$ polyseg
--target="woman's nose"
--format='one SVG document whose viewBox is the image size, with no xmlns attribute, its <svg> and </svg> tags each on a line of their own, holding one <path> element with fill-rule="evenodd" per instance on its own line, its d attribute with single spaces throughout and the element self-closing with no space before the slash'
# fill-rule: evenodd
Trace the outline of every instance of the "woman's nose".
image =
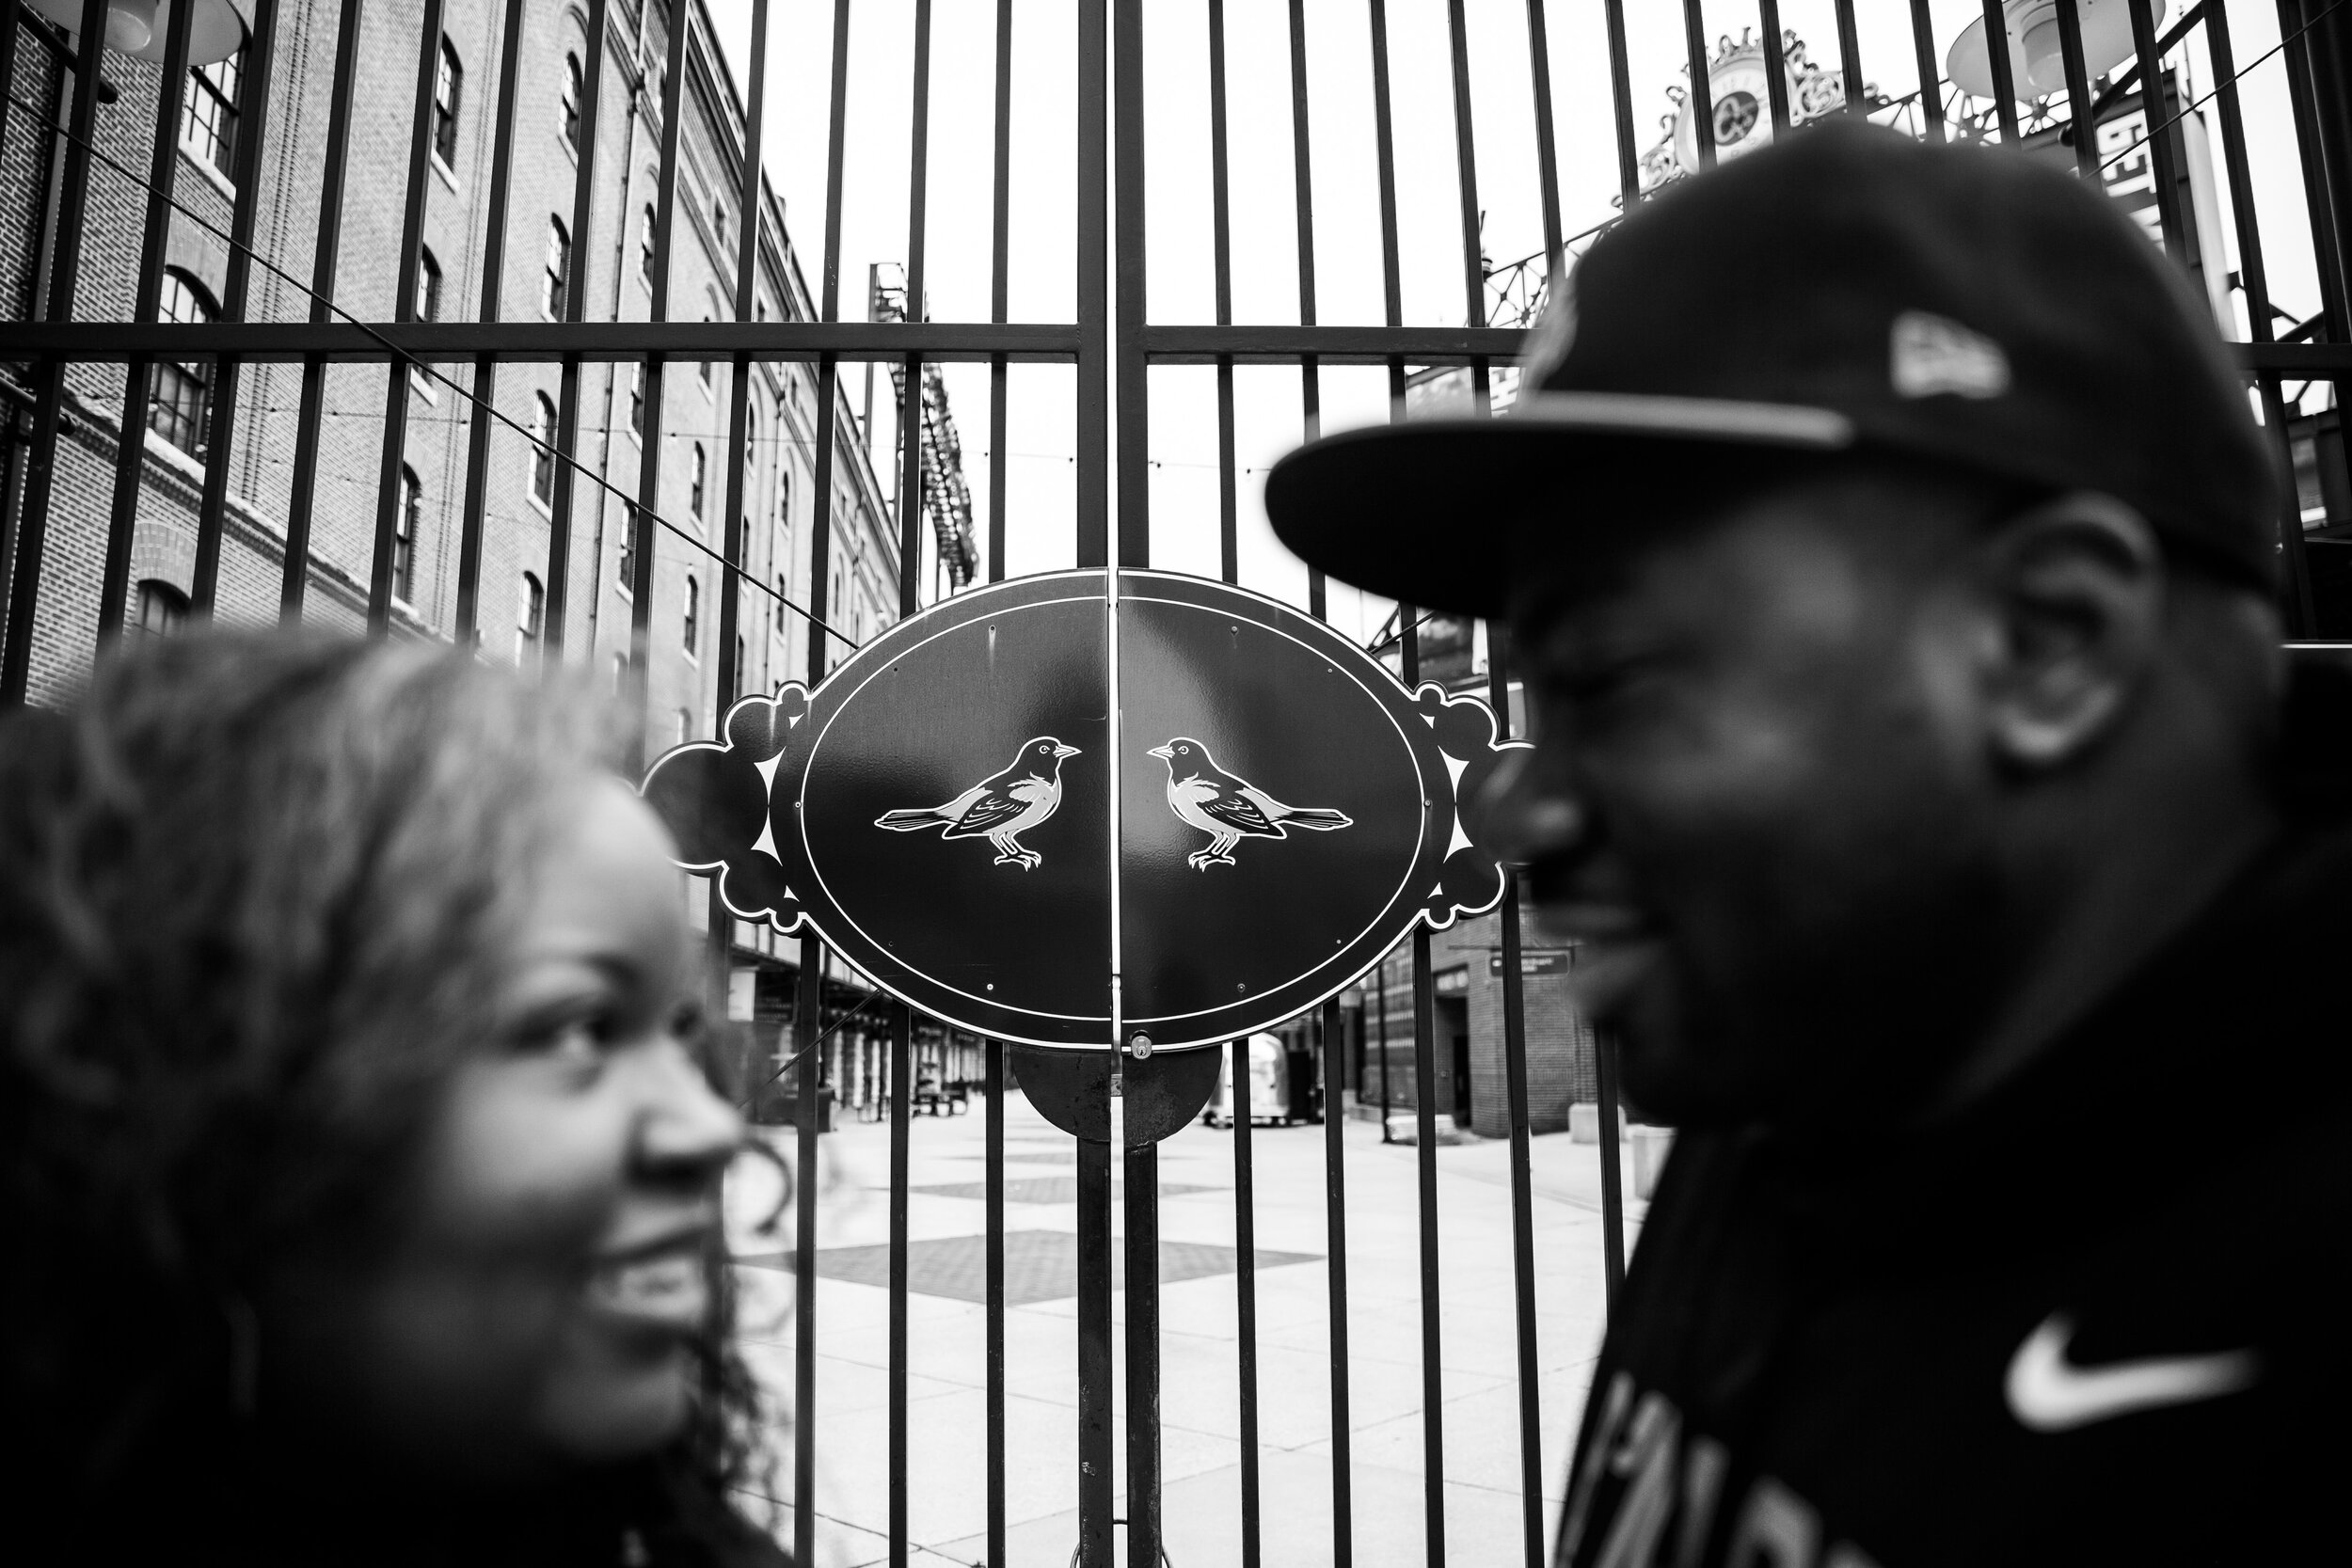
<svg viewBox="0 0 2352 1568">
<path fill-rule="evenodd" d="M 647 1101 L 640 1121 L 639 1160 L 652 1171 L 675 1177 L 712 1178 L 734 1158 L 745 1139 L 745 1122 L 738 1111 L 713 1090 L 705 1073 L 684 1048 L 672 1040 L 655 1051 L 646 1066 L 644 1092 Z"/>
<path fill-rule="evenodd" d="M 1589 816 L 1575 795 L 1547 781 L 1536 750 L 1516 750 L 1507 754 L 1484 787 L 1477 804 L 1483 817 L 1485 841 L 1505 863 L 1522 866 L 1579 848 L 1588 832 Z"/>
</svg>

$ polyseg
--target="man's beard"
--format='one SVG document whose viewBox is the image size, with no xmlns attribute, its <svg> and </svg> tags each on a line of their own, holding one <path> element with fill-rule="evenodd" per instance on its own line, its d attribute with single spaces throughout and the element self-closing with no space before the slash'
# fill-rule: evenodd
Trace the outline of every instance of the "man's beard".
<svg viewBox="0 0 2352 1568">
<path fill-rule="evenodd" d="M 1764 1123 L 1789 1128 L 1895 1123 L 1917 1113 L 1984 1031 L 2015 970 L 2018 942 L 1988 857 L 1961 856 L 1919 869 L 1844 907 L 1834 926 L 1758 927 L 1773 934 L 1709 965 L 1670 941 L 1661 974 L 1626 999 L 1617 1016 L 1596 1020 L 1620 1040 L 1626 1098 L 1646 1117 L 1669 1125 L 1697 1127 Z"/>
</svg>

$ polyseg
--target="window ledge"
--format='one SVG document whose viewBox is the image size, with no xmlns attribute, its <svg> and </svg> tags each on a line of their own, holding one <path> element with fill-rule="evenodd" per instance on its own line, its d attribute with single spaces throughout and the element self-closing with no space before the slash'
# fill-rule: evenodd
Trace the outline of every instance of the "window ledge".
<svg viewBox="0 0 2352 1568">
<path fill-rule="evenodd" d="M 461 194 L 461 186 L 458 177 L 436 150 L 428 152 L 428 161 L 434 172 L 453 194 Z"/>
<path fill-rule="evenodd" d="M 186 165 L 193 167 L 215 187 L 219 194 L 232 202 L 236 199 L 237 188 L 233 182 L 215 166 L 208 155 L 190 142 L 183 140 L 179 150 Z"/>
</svg>

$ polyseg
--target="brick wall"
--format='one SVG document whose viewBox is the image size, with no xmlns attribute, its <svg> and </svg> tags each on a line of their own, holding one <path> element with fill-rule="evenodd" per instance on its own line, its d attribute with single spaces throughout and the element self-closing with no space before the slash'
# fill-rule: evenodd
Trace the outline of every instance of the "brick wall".
<svg viewBox="0 0 2352 1568">
<path fill-rule="evenodd" d="M 717 698 L 720 568 L 708 553 L 723 546 L 729 367 L 678 364 L 665 375 L 660 512 L 689 537 L 658 531 L 647 626 L 649 744 L 674 740 L 680 708 L 707 735 Z M 281 8 L 255 217 L 249 319 L 308 320 L 340 9 L 331 0 L 294 0 Z M 657 198 L 660 100 L 669 12 L 611 8 L 592 222 L 570 239 L 587 319 L 645 319 L 652 304 L 638 263 L 644 207 Z M 415 8 L 366 7 L 332 297 L 364 321 L 394 314 L 419 44 Z M 110 507 L 122 378 L 116 366 L 73 371 L 74 422 L 61 449 L 36 630 L 35 699 L 62 700 L 87 669 Z M 339 363 L 326 367 L 305 619 L 345 628 L 361 624 L 383 488 L 388 367 Z M 587 55 L 584 9 L 564 0 L 527 0 L 499 312 L 508 320 L 538 317 L 550 214 L 571 227 L 577 163 L 560 129 L 564 55 Z M 299 364 L 242 367 L 216 610 L 225 622 L 276 619 L 304 378 Z M 450 0 L 444 28 L 465 71 L 455 155 L 428 169 L 423 241 L 441 268 L 443 320 L 481 314 L 502 8 L 495 0 Z M 704 24 L 690 48 L 669 316 L 675 321 L 731 314 L 739 210 L 740 111 L 732 84 L 703 55 Z M 807 603 L 816 395 L 805 366 L 755 369 L 745 576 Z M 411 589 L 395 623 L 413 635 L 453 635 L 471 407 L 454 388 L 417 379 L 397 452 L 423 496 Z M 485 657 L 514 658 L 524 573 L 545 581 L 556 521 L 533 490 L 533 447 L 518 430 L 493 426 L 485 499 L 478 625 Z M 606 676 L 630 644 L 634 606 L 619 575 L 627 506 L 583 476 L 573 488 L 565 656 Z M 844 397 L 834 559 L 864 563 L 835 621 L 875 629 L 897 617 L 895 530 Z M 133 577 L 190 587 L 200 465 L 151 437 L 134 546 Z M 146 195 L 102 167 L 93 175 L 79 318 L 129 318 Z M 638 493 L 642 451 L 628 422 L 634 367 L 588 364 L 580 368 L 578 460 L 630 499 Z M 20 114 L 0 150 L 0 292 L 27 305 L 39 258 L 44 165 Z M 167 261 L 221 298 L 229 252 L 205 225 L 230 228 L 233 190 L 193 156 L 179 159 Z M 806 623 L 749 588 L 741 600 L 745 691 L 805 675 Z M 149 165 L 157 71 L 110 55 L 105 69 L 122 96 L 100 111 L 100 146 L 143 176 Z M 771 193 L 765 195 L 760 298 L 770 318 L 807 317 L 809 296 Z M 542 397 L 559 400 L 558 366 L 507 363 L 495 369 L 495 407 L 528 430 Z M 28 30 L 18 54 L 17 94 L 54 103 L 58 71 Z M 707 490 L 699 516 L 690 503 L 692 448 L 706 450 Z M 700 589 L 696 648 L 684 645 L 688 581 Z M 470 391 L 470 363 L 440 368 Z"/>
</svg>

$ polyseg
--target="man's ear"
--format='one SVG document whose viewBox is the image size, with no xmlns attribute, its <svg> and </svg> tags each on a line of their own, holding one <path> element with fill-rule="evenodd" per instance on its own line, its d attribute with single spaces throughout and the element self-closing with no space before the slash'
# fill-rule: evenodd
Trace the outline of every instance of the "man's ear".
<svg viewBox="0 0 2352 1568">
<path fill-rule="evenodd" d="M 2146 679 L 2159 648 L 2165 611 L 2166 565 L 2154 531 L 2138 512 L 2107 495 L 2080 490 L 2057 497 L 1999 525 L 1985 542 L 1986 585 L 2000 630 L 1988 673 L 1987 736 L 2002 766 L 2034 771 L 2064 766 L 2099 744 Z"/>
</svg>

